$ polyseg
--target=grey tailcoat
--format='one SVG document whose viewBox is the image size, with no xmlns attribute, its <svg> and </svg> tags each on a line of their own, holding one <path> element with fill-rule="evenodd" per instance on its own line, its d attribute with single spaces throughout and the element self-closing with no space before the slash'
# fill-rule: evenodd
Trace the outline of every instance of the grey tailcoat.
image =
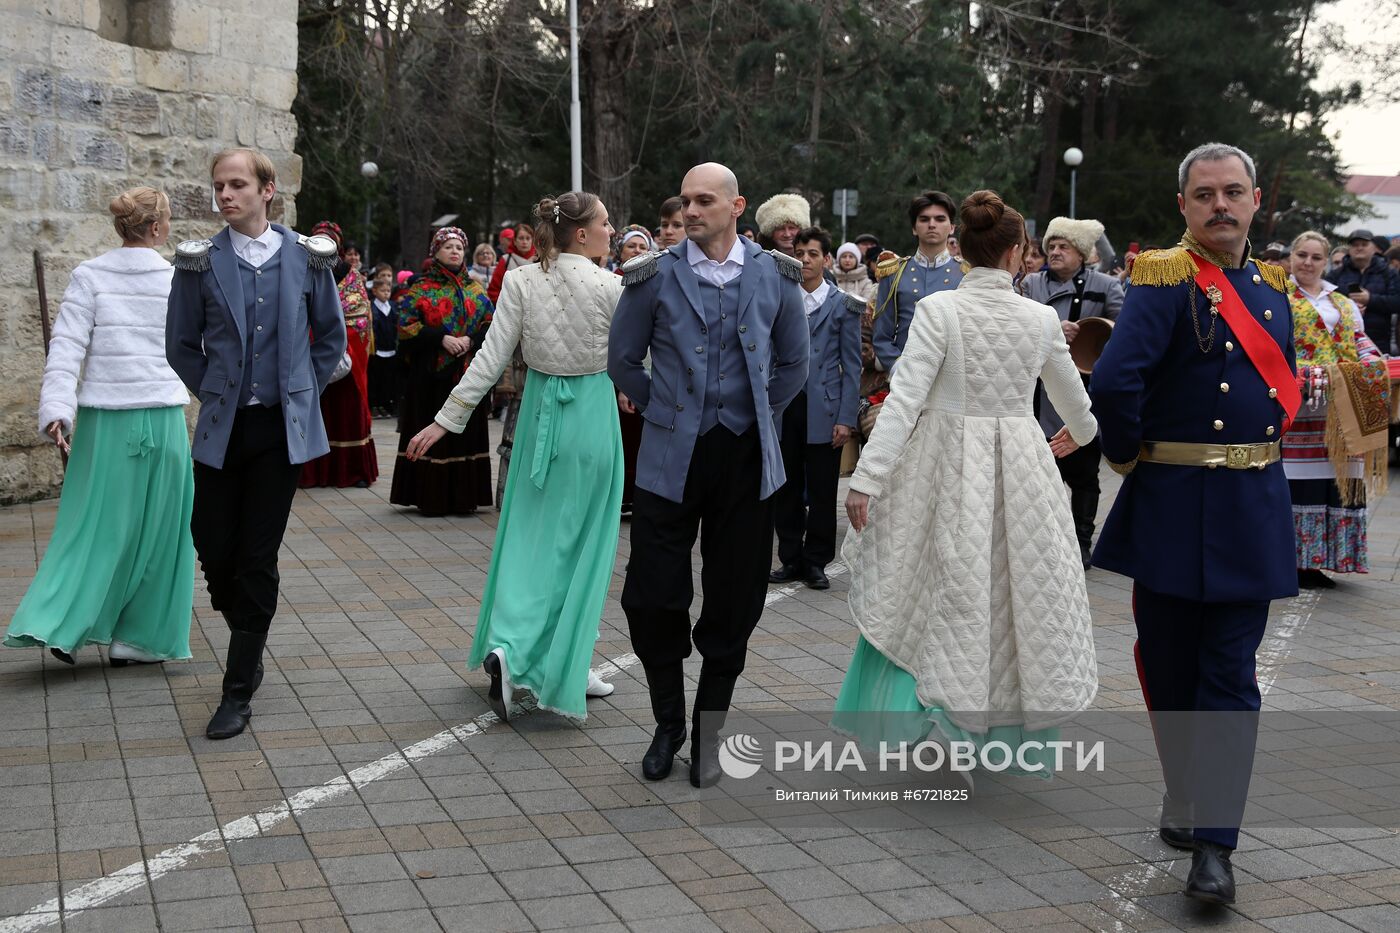
<svg viewBox="0 0 1400 933">
<path fill-rule="evenodd" d="M 624 289 L 611 324 L 607 368 L 613 383 L 641 409 L 643 431 L 637 466 L 637 486 L 672 501 L 681 503 L 704 406 L 715 402 L 706 399 L 708 338 L 702 331 L 705 319 L 699 280 L 686 259 L 685 241 L 659 255 L 656 274 Z M 756 244 L 743 238 L 745 259 L 741 276 L 738 321 L 754 403 L 763 460 L 760 500 L 769 498 L 785 481 L 776 422 L 782 411 L 805 385 L 808 369 L 808 326 L 798 283 L 780 274 L 774 259 Z M 652 358 L 649 375 L 642 363 L 649 351 Z"/>
<path fill-rule="evenodd" d="M 177 268 L 173 277 L 166 324 L 166 354 L 169 364 L 201 404 L 193 440 L 192 459 L 218 469 L 223 466 L 242 381 L 247 336 L 242 288 L 228 226 L 211 239 L 208 270 L 194 271 Z M 308 268 L 309 252 L 298 244 L 298 234 L 284 226 L 271 224 L 282 237 L 278 321 L 279 388 L 290 463 L 304 463 L 330 451 L 318 400 L 346 349 L 347 337 L 337 289 L 331 270 Z"/>
</svg>

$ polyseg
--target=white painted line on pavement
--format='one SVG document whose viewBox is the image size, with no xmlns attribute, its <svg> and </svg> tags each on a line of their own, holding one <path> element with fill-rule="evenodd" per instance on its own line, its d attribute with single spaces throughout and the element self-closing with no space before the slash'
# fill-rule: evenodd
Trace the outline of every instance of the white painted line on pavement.
<svg viewBox="0 0 1400 933">
<path fill-rule="evenodd" d="M 162 851 L 145 861 L 133 863 L 106 876 L 83 885 L 63 896 L 35 906 L 21 914 L 0 920 L 0 933 L 30 933 L 60 924 L 60 914 L 67 920 L 181 869 L 195 859 L 222 849 L 227 842 L 258 837 L 294 816 L 407 768 L 413 762 L 435 755 L 478 734 L 499 721 L 494 712 L 487 712 L 468 722 L 453 727 L 318 786 L 300 792 L 275 805 L 233 821 L 184 843 Z M 601 664 L 592 672 L 605 679 L 640 662 L 636 654 L 630 653 Z M 798 583 L 766 594 L 765 608 L 796 593 L 803 585 Z M 845 566 L 839 563 L 828 566 L 829 577 L 846 572 Z M 533 708 L 533 701 L 522 705 L 526 713 Z"/>
</svg>

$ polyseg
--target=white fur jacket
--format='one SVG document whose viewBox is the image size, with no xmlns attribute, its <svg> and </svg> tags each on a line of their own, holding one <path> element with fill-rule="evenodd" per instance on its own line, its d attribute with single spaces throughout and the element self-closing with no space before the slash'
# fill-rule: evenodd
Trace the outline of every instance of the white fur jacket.
<svg viewBox="0 0 1400 933">
<path fill-rule="evenodd" d="M 189 403 L 189 394 L 167 362 L 165 352 L 165 324 L 173 267 L 154 249 L 120 247 L 82 263 L 73 271 L 54 325 L 40 396 L 38 425 L 41 435 L 48 424 L 58 420 L 66 432 L 71 431 L 77 408 L 122 409 L 181 406 Z"/>
</svg>

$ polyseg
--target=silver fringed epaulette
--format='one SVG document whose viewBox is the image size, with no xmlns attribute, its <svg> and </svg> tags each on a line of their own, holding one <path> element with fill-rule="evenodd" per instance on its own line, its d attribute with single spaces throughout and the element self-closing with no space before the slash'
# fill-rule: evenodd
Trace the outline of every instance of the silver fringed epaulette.
<svg viewBox="0 0 1400 933">
<path fill-rule="evenodd" d="M 775 260 L 779 273 L 785 277 L 796 282 L 801 282 L 802 265 L 800 261 L 785 254 L 775 249 L 770 249 L 769 253 Z"/>
<path fill-rule="evenodd" d="M 864 299 L 849 293 L 843 292 L 847 308 L 852 312 L 858 314 L 864 314 L 867 308 L 867 301 Z"/>
<path fill-rule="evenodd" d="M 308 252 L 308 268 L 328 270 L 333 269 L 338 257 L 338 251 L 335 241 L 329 237 L 317 234 L 310 236 L 300 236 L 297 243 Z"/>
<path fill-rule="evenodd" d="M 660 252 L 652 251 L 635 257 L 623 264 L 622 269 L 622 284 L 627 287 L 644 282 L 655 275 L 659 269 Z"/>
<path fill-rule="evenodd" d="M 180 270 L 201 272 L 210 269 L 209 252 L 213 244 L 209 239 L 183 241 L 177 245 L 173 264 L 175 268 Z"/>
</svg>

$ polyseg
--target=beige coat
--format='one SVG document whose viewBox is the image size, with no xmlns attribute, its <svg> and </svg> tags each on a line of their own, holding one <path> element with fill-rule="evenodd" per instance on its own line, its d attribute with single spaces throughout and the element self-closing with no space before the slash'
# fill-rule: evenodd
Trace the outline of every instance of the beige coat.
<svg viewBox="0 0 1400 933">
<path fill-rule="evenodd" d="M 1031 407 L 1038 377 L 1078 443 L 1092 442 L 1098 428 L 1054 310 L 1016 295 L 1006 272 L 978 267 L 969 272 L 959 288 L 926 297 L 917 306 L 905 351 L 894 370 L 891 392 L 851 481 L 851 489 L 872 495 L 869 526 L 847 536 L 842 553 L 851 571 L 850 609 L 864 637 L 896 664 L 916 677 L 921 703 L 943 708 L 959 726 L 978 731 L 1007 723 L 1042 729 L 1090 706 L 1097 689 L 1096 661 L 1083 570 L 1064 487 Z"/>
</svg>

